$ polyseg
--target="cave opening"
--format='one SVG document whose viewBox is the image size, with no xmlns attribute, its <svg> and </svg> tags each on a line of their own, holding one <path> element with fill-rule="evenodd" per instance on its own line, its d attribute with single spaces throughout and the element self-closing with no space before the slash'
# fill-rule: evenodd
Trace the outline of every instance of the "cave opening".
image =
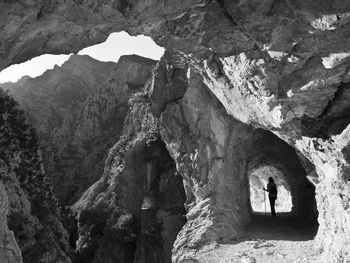
<svg viewBox="0 0 350 263">
<path fill-rule="evenodd" d="M 272 133 L 268 131 L 258 129 L 257 134 L 249 149 L 247 171 L 247 185 L 249 209 L 251 220 L 245 227 L 245 232 L 256 237 L 263 237 L 268 239 L 307 240 L 315 238 L 318 228 L 318 214 L 315 196 L 315 185 L 309 181 L 307 172 L 304 167 L 305 163 L 301 161 L 295 149 Z M 276 211 L 276 218 L 271 215 L 270 205 L 268 194 L 262 189 L 267 186 L 269 176 L 273 178 L 276 184 L 278 191 L 275 207 Z"/>
<path fill-rule="evenodd" d="M 171 157 L 163 141 L 159 139 L 148 141 L 144 149 L 144 155 L 145 167 L 143 179 L 142 200 L 140 210 L 139 238 L 136 249 L 134 262 L 155 263 L 171 262 L 172 248 L 178 233 L 186 222 L 186 211 L 184 205 L 186 198 L 184 189 L 182 176 L 177 172 L 175 162 Z"/>
<path fill-rule="evenodd" d="M 79 50 L 79 47 L 74 47 L 76 51 L 74 53 L 70 53 L 63 49 L 60 49 L 51 53 L 46 53 L 37 55 L 30 59 L 19 60 L 0 71 L 0 84 L 4 84 L 4 88 L 6 88 L 12 84 L 29 79 L 42 76 L 45 72 L 61 66 L 69 60 L 69 58 L 75 54 L 78 56 L 88 56 L 101 62 L 118 62 L 119 58 L 125 55 L 136 55 L 155 60 L 159 60 L 164 53 L 164 48 L 159 46 L 149 37 L 142 35 L 132 36 L 128 33 L 124 31 L 111 33 L 105 41 L 100 43 L 88 46 Z M 81 67 L 89 67 L 89 65 L 82 64 Z M 75 71 L 79 71 L 77 65 Z"/>
</svg>

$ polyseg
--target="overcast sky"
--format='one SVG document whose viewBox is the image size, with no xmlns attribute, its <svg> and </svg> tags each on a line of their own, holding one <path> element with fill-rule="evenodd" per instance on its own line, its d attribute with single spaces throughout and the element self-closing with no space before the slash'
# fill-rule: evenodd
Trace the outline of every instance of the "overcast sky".
<svg viewBox="0 0 350 263">
<path fill-rule="evenodd" d="M 77 54 L 86 54 L 100 61 L 112 61 L 117 62 L 121 55 L 131 54 L 135 54 L 157 60 L 162 56 L 164 49 L 158 46 L 148 37 L 142 36 L 132 37 L 123 31 L 119 33 L 112 33 L 105 42 L 100 44 L 83 49 Z M 17 64 L 9 67 L 0 72 L 0 83 L 11 81 L 14 82 L 21 78 L 22 76 L 27 75 L 33 77 L 39 76 L 48 69 L 52 69 L 56 63 L 59 67 L 68 59 L 70 55 L 42 55 L 21 64 Z"/>
</svg>

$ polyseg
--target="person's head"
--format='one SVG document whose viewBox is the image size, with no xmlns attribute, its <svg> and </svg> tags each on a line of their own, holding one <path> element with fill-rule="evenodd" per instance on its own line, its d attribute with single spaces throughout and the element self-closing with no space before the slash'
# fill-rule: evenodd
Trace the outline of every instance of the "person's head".
<svg viewBox="0 0 350 263">
<path fill-rule="evenodd" d="M 272 177 L 269 177 L 268 181 L 271 183 L 275 182 L 274 181 Z"/>
</svg>

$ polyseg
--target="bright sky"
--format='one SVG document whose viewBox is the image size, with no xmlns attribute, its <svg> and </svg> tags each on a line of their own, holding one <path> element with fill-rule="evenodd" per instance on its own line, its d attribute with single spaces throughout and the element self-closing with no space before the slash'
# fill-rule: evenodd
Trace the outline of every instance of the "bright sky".
<svg viewBox="0 0 350 263">
<path fill-rule="evenodd" d="M 86 54 L 100 61 L 111 61 L 118 62 L 120 55 L 135 54 L 157 60 L 164 54 L 164 49 L 156 45 L 149 37 L 143 36 L 132 37 L 125 32 L 121 32 L 119 33 L 112 33 L 105 42 L 94 46 L 88 47 L 80 51 L 78 54 Z M 45 71 L 53 68 L 56 64 L 60 66 L 68 59 L 70 55 L 50 55 L 46 54 L 32 59 L 26 62 L 20 64 L 16 64 L 9 67 L 0 72 L 0 83 L 8 82 L 9 81 L 14 82 L 26 75 L 33 77 L 39 76 Z"/>
</svg>

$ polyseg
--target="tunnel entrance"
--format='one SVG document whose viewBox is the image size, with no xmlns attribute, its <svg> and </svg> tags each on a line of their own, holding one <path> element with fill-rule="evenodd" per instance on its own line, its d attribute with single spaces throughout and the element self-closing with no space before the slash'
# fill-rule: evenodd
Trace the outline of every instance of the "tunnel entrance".
<svg viewBox="0 0 350 263">
<path fill-rule="evenodd" d="M 169 154 L 163 141 L 157 139 L 147 143 L 144 149 L 145 165 L 143 180 L 143 185 L 140 224 L 140 237 L 136 249 L 135 258 L 134 262 L 151 263 L 158 263 L 171 262 L 172 250 L 173 244 L 179 231 L 181 230 L 186 221 L 184 204 L 186 200 L 182 178 L 176 169 L 175 163 Z"/>
<path fill-rule="evenodd" d="M 250 202 L 253 212 L 264 213 L 270 212 L 270 206 L 269 204 L 268 193 L 262 189 L 267 187 L 269 177 L 273 178 L 276 184 L 278 192 L 278 197 L 276 200 L 275 207 L 276 213 L 287 213 L 292 211 L 292 199 L 290 190 L 290 186 L 287 182 L 285 177 L 282 172 L 277 169 L 271 165 L 267 165 L 258 168 L 249 173 Z"/>
<path fill-rule="evenodd" d="M 307 173 L 304 166 L 305 159 L 302 163 L 295 149 L 283 141 L 271 132 L 263 130 L 257 129 L 258 134 L 251 143 L 247 172 L 247 188 L 250 207 L 251 221 L 246 226 L 245 233 L 255 238 L 297 240 L 301 240 L 312 239 L 317 234 L 318 226 L 317 218 L 318 214 L 315 196 L 315 187 L 307 178 Z M 273 178 L 276 184 L 278 191 L 275 207 L 276 211 L 276 219 L 271 214 L 270 204 L 267 192 L 263 191 L 263 187 L 266 188 L 269 176 Z"/>
</svg>

